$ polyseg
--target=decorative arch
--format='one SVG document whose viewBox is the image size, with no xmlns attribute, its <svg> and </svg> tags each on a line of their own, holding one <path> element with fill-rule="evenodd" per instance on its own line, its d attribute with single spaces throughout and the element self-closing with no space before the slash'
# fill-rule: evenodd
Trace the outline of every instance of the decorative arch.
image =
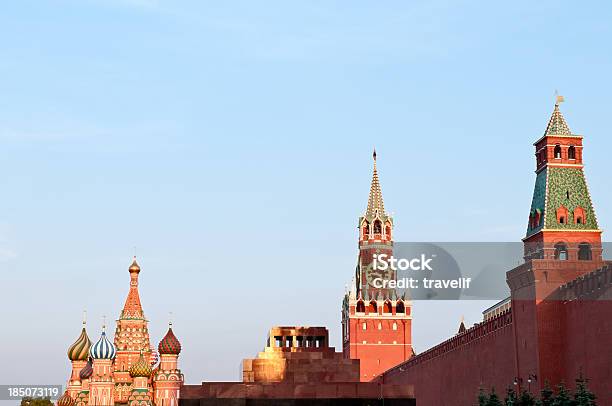
<svg viewBox="0 0 612 406">
<path fill-rule="evenodd" d="M 573 160 L 577 159 L 576 158 L 576 150 L 575 146 L 571 145 L 568 150 L 568 159 Z"/>
<path fill-rule="evenodd" d="M 564 206 L 560 206 L 556 211 L 557 222 L 560 224 L 567 224 L 568 222 L 568 217 L 569 213 L 568 209 Z"/>
<path fill-rule="evenodd" d="M 396 305 L 396 313 L 405 313 L 405 306 L 403 302 L 404 301 L 399 300 Z"/>
<path fill-rule="evenodd" d="M 579 206 L 574 209 L 573 218 L 574 216 L 574 223 L 577 224 L 585 224 L 586 222 L 586 213 L 584 209 Z"/>
<path fill-rule="evenodd" d="M 390 240 L 392 239 L 392 227 L 390 222 L 388 221 L 386 221 L 385 226 L 385 234 L 387 239 Z"/>
<path fill-rule="evenodd" d="M 370 226 L 367 220 L 364 220 L 362 224 L 361 230 L 362 232 L 362 239 L 366 240 L 369 238 L 370 230 Z"/>
<path fill-rule="evenodd" d="M 365 305 L 362 299 L 357 302 L 356 311 L 356 312 L 365 313 Z"/>
<path fill-rule="evenodd" d="M 382 222 L 378 219 L 377 218 L 374 222 L 373 231 L 374 234 L 382 234 Z"/>
<path fill-rule="evenodd" d="M 371 300 L 369 304 L 368 309 L 369 313 L 377 313 L 378 311 L 377 304 L 375 300 Z"/>
<path fill-rule="evenodd" d="M 383 313 L 387 313 L 388 314 L 392 313 L 392 306 L 390 301 L 388 300 L 384 302 L 383 309 Z"/>
<path fill-rule="evenodd" d="M 562 152 L 561 147 L 558 143 L 554 148 L 554 158 L 557 159 L 561 159 L 562 157 Z"/>
</svg>

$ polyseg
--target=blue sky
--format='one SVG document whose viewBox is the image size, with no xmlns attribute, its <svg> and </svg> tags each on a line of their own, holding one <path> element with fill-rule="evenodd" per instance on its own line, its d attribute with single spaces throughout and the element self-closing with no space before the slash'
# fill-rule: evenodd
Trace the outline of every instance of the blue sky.
<svg viewBox="0 0 612 406">
<path fill-rule="evenodd" d="M 413 1 L 203 2 L 136 0 L 21 1 L 0 5 L 0 170 L 3 192 L 0 202 L 0 258 L 3 337 L 2 360 L 13 368 L 0 370 L 0 383 L 63 383 L 69 374 L 65 350 L 78 335 L 82 310 L 89 309 L 91 338 L 97 336 L 102 314 L 117 318 L 128 288 L 128 266 L 135 247 L 142 266 L 141 295 L 155 343 L 162 337 L 170 310 L 174 313 L 175 329 L 184 346 L 182 365 L 188 382 L 237 379 L 241 358 L 254 356 L 264 345 L 267 328 L 281 324 L 326 325 L 331 329 L 332 343 L 340 347 L 340 306 L 345 284 L 350 280 L 356 260 L 356 220 L 365 208 L 371 173 L 371 147 L 377 146 L 381 182 L 387 208 L 395 214 L 397 241 L 518 241 L 524 234 L 534 181 L 533 142 L 541 136 L 553 107 L 555 88 L 567 98 L 562 108 L 572 131 L 585 135 L 586 171 L 601 228 L 612 223 L 612 193 L 609 183 L 611 81 L 611 7 L 605 2 L 574 3 L 567 1 L 462 2 Z M 473 324 L 488 302 L 426 303 L 415 306 L 414 345 L 419 352 L 455 332 L 462 313 Z"/>
</svg>

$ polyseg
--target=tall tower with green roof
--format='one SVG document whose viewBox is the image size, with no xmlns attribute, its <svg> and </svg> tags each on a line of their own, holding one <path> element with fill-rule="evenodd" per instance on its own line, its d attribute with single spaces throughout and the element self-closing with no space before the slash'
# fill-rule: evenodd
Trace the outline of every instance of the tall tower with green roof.
<svg viewBox="0 0 612 406">
<path fill-rule="evenodd" d="M 530 376 L 538 376 L 537 385 L 541 387 L 547 381 L 554 385 L 564 379 L 566 367 L 565 343 L 567 328 L 564 319 L 566 304 L 558 295 L 560 287 L 605 266 L 602 256 L 601 233 L 584 173 L 583 154 L 583 136 L 572 133 L 559 108 L 563 98 L 558 96 L 554 109 L 543 136 L 535 142 L 536 180 L 524 244 L 525 263 L 507 272 L 506 276 L 511 292 L 511 303 L 515 346 L 515 357 L 516 377 L 526 380 Z"/>
<path fill-rule="evenodd" d="M 536 169 L 536 180 L 525 240 L 525 259 L 549 259 L 562 260 L 601 261 L 601 234 L 584 172 L 583 155 L 583 136 L 572 133 L 559 108 L 563 98 L 558 96 L 554 109 L 543 136 L 535 143 Z"/>
</svg>

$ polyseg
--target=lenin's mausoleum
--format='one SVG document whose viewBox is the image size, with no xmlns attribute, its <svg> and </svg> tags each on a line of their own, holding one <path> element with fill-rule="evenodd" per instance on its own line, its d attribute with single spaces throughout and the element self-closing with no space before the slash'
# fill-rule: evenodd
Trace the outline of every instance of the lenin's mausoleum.
<svg viewBox="0 0 612 406">
<path fill-rule="evenodd" d="M 342 348 L 337 351 L 329 345 L 328 330 L 324 327 L 277 326 L 270 329 L 262 351 L 252 359 L 243 360 L 243 382 L 204 382 L 200 385 L 185 385 L 179 365 L 180 344 L 171 327 L 157 346 L 152 346 L 138 291 L 139 266 L 135 259 L 129 269 L 130 283 L 127 299 L 116 323 L 114 338 L 108 337 L 103 329 L 95 343 L 91 343 L 84 325 L 80 335 L 67 351 L 72 367 L 65 394 L 58 400 L 58 406 L 109 405 L 199 406 L 204 405 L 474 405 L 479 388 L 495 388 L 500 392 L 513 385 L 517 390 L 528 389 L 536 394 L 547 383 L 554 386 L 562 382 L 571 387 L 579 375 L 589 378 L 589 386 L 601 405 L 612 405 L 612 262 L 603 261 L 601 232 L 590 196 L 583 168 L 583 137 L 571 132 L 560 110 L 558 100 L 544 133 L 535 143 L 536 180 L 524 243 L 524 262 L 505 274 L 511 297 L 486 311 L 483 321 L 469 328 L 461 324 L 457 335 L 419 354 L 413 350 L 411 337 L 412 317 L 410 298 L 394 289 L 374 287 L 373 278 L 395 279 L 393 270 L 383 275 L 372 267 L 373 253 L 393 253 L 393 219 L 385 210 L 374 154 L 374 168 L 367 208 L 358 221 L 358 262 L 352 285 L 343 299 L 341 308 Z"/>
</svg>

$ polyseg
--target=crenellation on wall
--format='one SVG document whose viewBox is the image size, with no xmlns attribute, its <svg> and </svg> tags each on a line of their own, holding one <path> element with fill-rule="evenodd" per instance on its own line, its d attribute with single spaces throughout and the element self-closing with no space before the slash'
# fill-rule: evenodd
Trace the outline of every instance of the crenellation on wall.
<svg viewBox="0 0 612 406">
<path fill-rule="evenodd" d="M 468 329 L 464 332 L 456 335 L 418 355 L 414 356 L 409 360 L 390 369 L 385 373 L 400 369 L 404 369 L 430 360 L 443 355 L 448 352 L 453 351 L 496 331 L 507 326 L 511 326 L 512 322 L 512 314 L 511 310 L 507 310 L 502 313 L 486 321 L 476 324 Z"/>
<path fill-rule="evenodd" d="M 608 289 L 612 286 L 612 262 L 608 261 L 604 267 L 579 277 L 559 287 L 555 294 L 554 298 L 558 300 L 567 301 L 573 301 L 579 299 L 595 299 L 612 300 L 612 290 Z"/>
</svg>

